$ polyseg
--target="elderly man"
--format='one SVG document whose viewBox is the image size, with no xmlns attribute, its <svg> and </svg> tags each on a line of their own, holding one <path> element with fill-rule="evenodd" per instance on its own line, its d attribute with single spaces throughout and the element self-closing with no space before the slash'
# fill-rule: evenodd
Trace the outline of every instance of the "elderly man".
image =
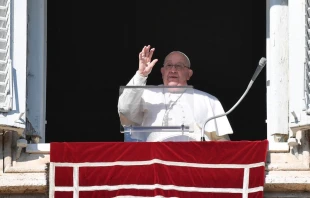
<svg viewBox="0 0 310 198">
<path fill-rule="evenodd" d="M 160 132 L 156 131 L 148 133 L 133 132 L 132 137 L 141 141 L 157 142 L 162 141 L 201 141 L 201 128 L 204 127 L 204 135 L 207 141 L 226 141 L 230 139 L 228 134 L 232 134 L 233 132 L 227 117 L 223 116 L 215 119 L 209 122 L 204 126 L 205 121 L 209 118 L 224 113 L 223 107 L 217 98 L 205 92 L 193 88 L 193 106 L 186 105 L 187 100 L 187 89 L 179 89 L 182 90 L 168 93 L 146 92 L 131 89 L 125 91 L 119 96 L 118 107 L 118 111 L 122 125 L 149 126 L 168 126 L 170 122 L 176 123 L 180 125 L 188 123 L 194 123 L 194 133 L 170 132 Z M 161 67 L 163 86 L 182 87 L 188 86 L 187 82 L 193 75 L 189 58 L 182 52 L 178 51 L 174 51 L 165 56 L 163 67 Z M 127 86 L 146 86 L 146 79 L 159 59 L 152 59 L 155 49 L 149 45 L 144 47 L 139 54 L 139 68 L 131 80 L 127 84 Z M 168 101 L 172 101 L 167 105 Z M 138 107 L 133 109 L 133 106 Z"/>
</svg>

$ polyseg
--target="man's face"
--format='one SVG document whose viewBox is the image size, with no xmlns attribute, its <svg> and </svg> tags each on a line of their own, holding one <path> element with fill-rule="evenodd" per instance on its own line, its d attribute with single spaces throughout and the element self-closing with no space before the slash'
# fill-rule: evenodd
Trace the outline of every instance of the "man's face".
<svg viewBox="0 0 310 198">
<path fill-rule="evenodd" d="M 161 69 L 162 76 L 164 85 L 169 86 L 186 86 L 187 82 L 190 78 L 192 76 L 193 72 L 189 67 L 189 63 L 186 57 L 182 54 L 178 52 L 172 52 L 165 58 L 164 65 Z"/>
</svg>

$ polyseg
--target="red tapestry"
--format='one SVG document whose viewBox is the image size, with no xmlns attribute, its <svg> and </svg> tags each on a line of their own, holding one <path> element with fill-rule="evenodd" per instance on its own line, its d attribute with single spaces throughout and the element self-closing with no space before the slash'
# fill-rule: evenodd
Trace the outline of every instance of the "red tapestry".
<svg viewBox="0 0 310 198">
<path fill-rule="evenodd" d="M 102 198 L 149 197 L 188 198 L 211 197 L 247 198 L 263 197 L 263 190 L 265 179 L 265 164 L 268 145 L 268 140 L 258 141 L 198 142 L 85 142 L 54 142 L 50 144 L 50 170 L 49 192 L 50 198 L 87 198 L 98 197 Z"/>
</svg>

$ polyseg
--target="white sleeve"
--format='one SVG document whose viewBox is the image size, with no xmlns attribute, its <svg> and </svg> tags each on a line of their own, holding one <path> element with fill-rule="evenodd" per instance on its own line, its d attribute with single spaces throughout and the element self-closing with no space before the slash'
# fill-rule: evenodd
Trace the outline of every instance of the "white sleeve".
<svg viewBox="0 0 310 198">
<path fill-rule="evenodd" d="M 132 89 L 128 88 L 128 89 L 125 88 L 121 94 L 120 94 L 118 102 L 118 111 L 119 115 L 121 115 L 125 117 L 123 120 L 134 122 L 130 124 L 136 124 L 140 125 L 141 124 L 143 119 L 142 104 L 143 100 L 142 99 L 143 89 Z M 127 86 L 145 86 L 147 77 L 144 77 L 140 75 L 137 70 L 137 72 L 127 84 Z"/>
<path fill-rule="evenodd" d="M 209 121 L 206 125 L 205 130 L 209 132 L 211 132 L 215 131 L 217 136 L 222 136 L 228 134 L 232 134 L 233 132 L 232 128 L 228 120 L 227 116 L 223 116 L 216 118 Z M 210 99 L 210 105 L 212 110 L 212 114 L 210 117 L 216 116 L 219 115 L 224 114 L 225 112 L 220 102 L 217 98 L 213 98 L 215 99 Z"/>
<path fill-rule="evenodd" d="M 207 120 L 212 117 L 223 114 L 225 113 L 223 108 L 219 100 L 215 97 L 207 93 L 199 91 L 197 91 L 195 103 L 195 120 L 198 125 L 201 129 Z M 206 124 L 204 128 L 205 134 L 207 136 L 207 134 L 214 133 L 218 136 L 223 136 L 227 134 L 231 134 L 234 132 L 233 131 L 229 122 L 227 116 L 224 116 L 209 120 Z M 206 137 L 206 138 L 210 138 L 211 137 Z"/>
<path fill-rule="evenodd" d="M 146 85 L 147 77 L 141 76 L 138 71 L 137 71 L 135 75 L 132 78 L 127 84 L 127 86 L 144 86 Z"/>
</svg>

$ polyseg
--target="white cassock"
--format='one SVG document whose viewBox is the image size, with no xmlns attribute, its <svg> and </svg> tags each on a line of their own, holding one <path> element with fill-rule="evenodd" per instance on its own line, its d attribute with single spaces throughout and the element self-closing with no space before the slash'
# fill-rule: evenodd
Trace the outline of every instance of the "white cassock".
<svg viewBox="0 0 310 198">
<path fill-rule="evenodd" d="M 118 112 L 124 116 L 129 120 L 139 126 L 179 126 L 183 125 L 188 126 L 192 126 L 194 133 L 170 132 L 156 132 L 156 131 L 148 133 L 132 132 L 131 137 L 143 141 L 151 142 L 168 141 L 200 141 L 201 137 L 201 129 L 208 118 L 218 115 L 223 114 L 224 110 L 219 100 L 215 97 L 205 92 L 196 89 L 175 93 L 170 92 L 166 93 L 158 86 L 160 88 L 154 90 L 146 89 L 125 89 L 123 93 L 120 95 L 118 103 Z M 204 134 L 206 140 L 213 140 L 213 136 L 217 137 L 223 136 L 234 133 L 226 115 L 218 118 L 210 120 L 206 125 L 204 129 L 205 133 Z M 142 86 L 146 84 L 146 77 L 142 77 L 137 73 L 126 86 Z"/>
</svg>

